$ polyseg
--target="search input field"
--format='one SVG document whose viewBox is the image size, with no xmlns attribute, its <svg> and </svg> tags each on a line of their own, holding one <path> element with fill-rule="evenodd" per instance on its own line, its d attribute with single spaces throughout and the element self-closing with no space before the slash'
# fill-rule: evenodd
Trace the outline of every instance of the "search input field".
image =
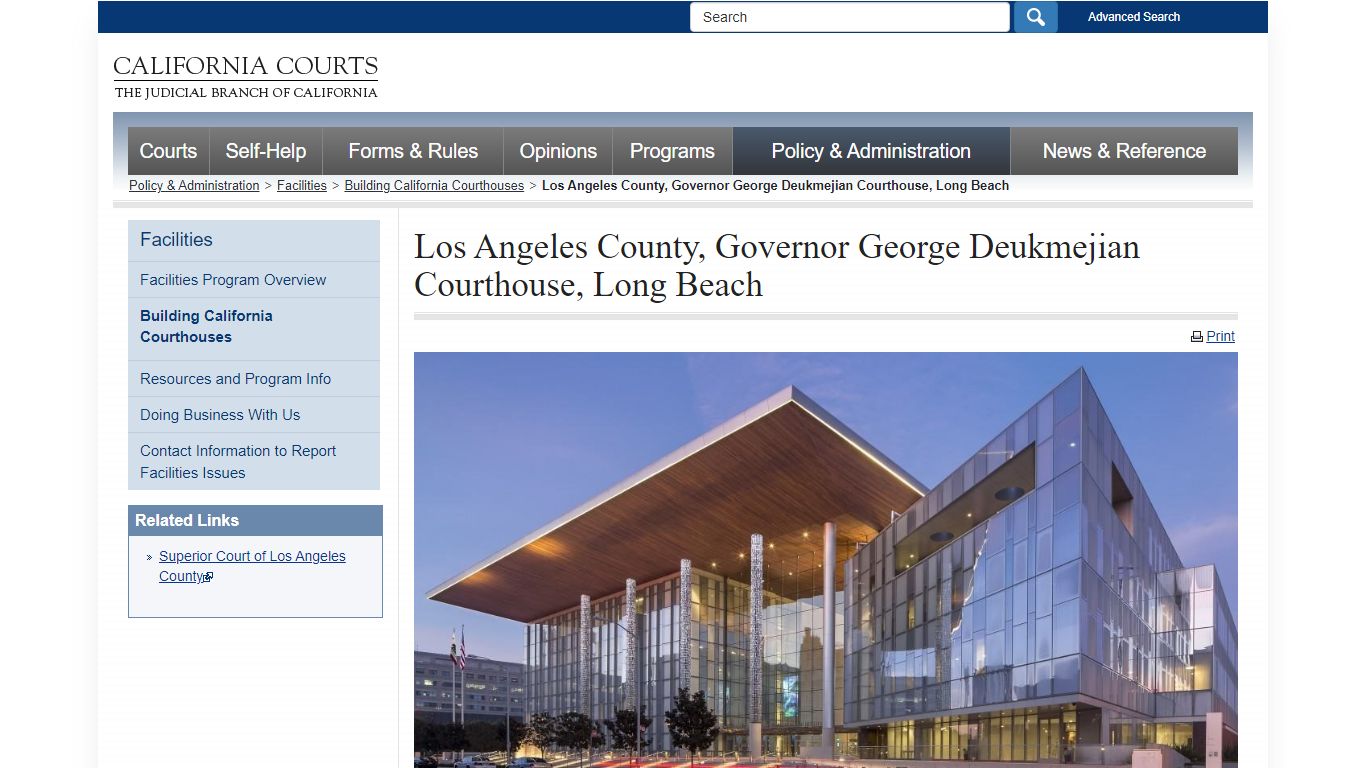
<svg viewBox="0 0 1366 768">
<path fill-rule="evenodd" d="M 1009 2 L 696 2 L 690 4 L 690 23 L 692 32 L 895 32 L 1009 32 L 1011 22 L 1011 10 Z"/>
</svg>

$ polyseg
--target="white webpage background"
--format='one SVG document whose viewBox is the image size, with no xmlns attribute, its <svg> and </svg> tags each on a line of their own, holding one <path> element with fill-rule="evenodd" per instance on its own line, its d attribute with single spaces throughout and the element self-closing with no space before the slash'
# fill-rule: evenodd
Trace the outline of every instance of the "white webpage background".
<svg viewBox="0 0 1366 768">
<path fill-rule="evenodd" d="M 935 280 L 944 306 L 959 310 L 1037 309 L 1040 294 L 1063 308 L 1123 307 L 1152 312 L 1238 312 L 1240 405 L 1240 748 L 1246 765 L 1267 765 L 1267 357 L 1266 178 L 1266 40 L 1259 36 L 1114 36 L 688 35 L 194 36 L 192 44 L 173 36 L 107 36 L 99 42 L 99 306 L 98 690 L 101 766 L 180 765 L 191 755 L 200 767 L 315 762 L 332 766 L 402 765 L 411 757 L 411 617 L 412 585 L 411 362 L 415 350 L 1180 350 L 1189 322 L 783 321 L 605 320 L 414 322 L 410 313 L 424 306 L 411 295 L 405 236 L 417 226 L 469 231 L 468 216 L 456 205 L 445 211 L 322 207 L 113 208 L 111 113 L 115 111 L 308 111 L 306 102 L 137 102 L 112 99 L 110 60 L 117 54 L 172 55 L 194 48 L 257 55 L 363 53 L 383 60 L 381 94 L 370 108 L 385 111 L 573 112 L 722 111 L 1224 111 L 1253 113 L 1253 208 L 1202 211 L 1110 209 L 1102 214 L 1153 244 L 1154 256 L 1107 288 L 1094 277 L 1114 265 L 1037 270 L 1037 285 L 1008 270 L 916 269 L 915 280 Z M 376 492 L 130 493 L 126 480 L 126 223 L 130 218 L 372 218 L 381 221 L 382 490 Z M 381 503 L 385 513 L 385 618 L 381 620 L 127 620 L 125 507 L 130 503 L 228 503 Z M 1046 232 L 1095 210 L 936 211 L 934 230 L 948 236 L 973 222 L 989 230 L 1021 225 Z M 810 217 L 852 234 L 868 223 L 890 231 L 903 212 L 771 210 L 758 215 L 774 231 Z M 818 306 L 821 311 L 863 311 L 879 270 L 905 267 L 857 263 L 825 276 L 842 281 Z M 515 239 L 549 230 L 523 212 L 478 208 L 479 227 Z M 597 209 L 574 211 L 571 226 L 596 231 L 621 217 Z M 680 227 L 677 211 L 652 210 L 659 223 L 639 230 Z M 697 235 L 718 229 L 699 211 L 688 212 Z M 784 288 L 792 308 L 811 307 L 809 294 Z M 545 309 L 506 301 L 499 311 Z"/>
</svg>

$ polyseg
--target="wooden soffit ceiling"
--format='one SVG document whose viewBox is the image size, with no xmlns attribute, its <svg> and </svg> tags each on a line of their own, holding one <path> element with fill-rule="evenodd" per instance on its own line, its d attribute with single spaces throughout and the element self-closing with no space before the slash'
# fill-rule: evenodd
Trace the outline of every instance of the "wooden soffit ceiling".
<svg viewBox="0 0 1366 768">
<path fill-rule="evenodd" d="M 923 485 L 859 438 L 795 388 L 788 387 L 488 560 L 432 589 L 427 598 L 526 623 L 575 606 L 583 593 L 596 599 L 622 591 L 626 577 L 643 584 L 678 571 L 680 558 L 691 558 L 695 568 L 730 574 L 755 532 L 776 546 L 765 555 L 776 560 L 789 554 L 777 548 L 805 547 L 805 556 L 819 547 L 824 522 L 835 522 L 842 545 L 867 539 L 887 524 L 891 511 L 902 512 L 923 495 Z"/>
</svg>

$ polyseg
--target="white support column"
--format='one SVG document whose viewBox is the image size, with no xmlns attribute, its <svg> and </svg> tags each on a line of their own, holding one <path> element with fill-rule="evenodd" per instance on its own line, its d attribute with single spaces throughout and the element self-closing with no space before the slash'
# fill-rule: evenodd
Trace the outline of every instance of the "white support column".
<svg viewBox="0 0 1366 768">
<path fill-rule="evenodd" d="M 678 680 L 676 688 L 680 690 L 686 688 L 691 689 L 692 655 L 691 639 L 693 624 L 691 593 L 692 589 L 692 568 L 690 559 L 681 559 L 680 564 L 679 590 Z"/>
<path fill-rule="evenodd" d="M 622 626 L 626 636 L 625 671 L 625 684 L 624 697 L 627 703 L 626 709 L 636 710 L 639 705 L 636 699 L 637 687 L 637 659 L 636 580 L 627 578 L 625 584 L 624 604 L 622 610 Z"/>
<path fill-rule="evenodd" d="M 1211 711 L 1206 713 L 1206 731 L 1204 748 L 1206 768 L 1223 768 L 1223 740 L 1224 720 L 1222 712 Z"/>
<path fill-rule="evenodd" d="M 822 685 L 822 730 L 818 757 L 834 758 L 835 667 L 836 625 L 836 594 L 835 585 L 836 557 L 836 525 L 827 521 L 824 525 L 823 572 Z"/>
<path fill-rule="evenodd" d="M 590 705 L 591 663 L 591 603 L 589 595 L 581 595 L 580 602 L 579 643 L 579 692 L 579 711 L 591 718 Z"/>
<path fill-rule="evenodd" d="M 750 560 L 750 627 L 748 669 L 748 697 L 749 751 L 751 758 L 761 758 L 763 749 L 762 730 L 762 688 L 764 623 L 763 602 L 764 575 L 763 570 L 764 544 L 762 535 L 754 533 L 751 537 Z"/>
</svg>

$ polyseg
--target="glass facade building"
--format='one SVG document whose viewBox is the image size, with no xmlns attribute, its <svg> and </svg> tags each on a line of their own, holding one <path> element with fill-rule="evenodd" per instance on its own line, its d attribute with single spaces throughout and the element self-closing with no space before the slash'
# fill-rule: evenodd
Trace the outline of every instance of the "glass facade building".
<svg viewBox="0 0 1366 768">
<path fill-rule="evenodd" d="M 846 563 L 850 594 L 846 620 L 845 723 L 860 728 L 860 744 L 891 759 L 1085 760 L 1102 746 L 1162 743 L 1174 746 L 1203 745 L 1205 713 L 1218 710 L 1231 733 L 1236 732 L 1236 628 L 1213 566 L 1184 567 L 1086 375 L 1079 371 L 1021 416 Z"/>
<path fill-rule="evenodd" d="M 723 728 L 715 753 L 847 755 L 898 760 L 984 760 L 1062 762 L 1119 762 L 1134 745 L 1204 746 L 1206 714 L 1221 713 L 1226 744 L 1237 738 L 1237 628 L 1214 567 L 1183 564 L 1085 372 L 1079 370 L 1036 403 L 936 486 L 927 490 L 796 390 L 787 390 L 699 439 L 482 567 L 433 590 L 431 597 L 526 622 L 526 712 L 582 711 L 601 721 L 638 699 L 651 724 L 648 751 L 671 750 L 663 715 L 679 688 L 705 692 Z M 624 589 L 582 588 L 587 612 L 573 598 L 578 564 L 588 562 L 605 536 L 617 537 L 624 562 L 593 560 L 581 579 L 623 585 L 650 565 L 657 574 L 636 586 L 632 606 Z M 563 578 L 514 583 L 541 567 Z M 746 528 L 763 537 L 756 551 L 738 533 Z"/>
</svg>

